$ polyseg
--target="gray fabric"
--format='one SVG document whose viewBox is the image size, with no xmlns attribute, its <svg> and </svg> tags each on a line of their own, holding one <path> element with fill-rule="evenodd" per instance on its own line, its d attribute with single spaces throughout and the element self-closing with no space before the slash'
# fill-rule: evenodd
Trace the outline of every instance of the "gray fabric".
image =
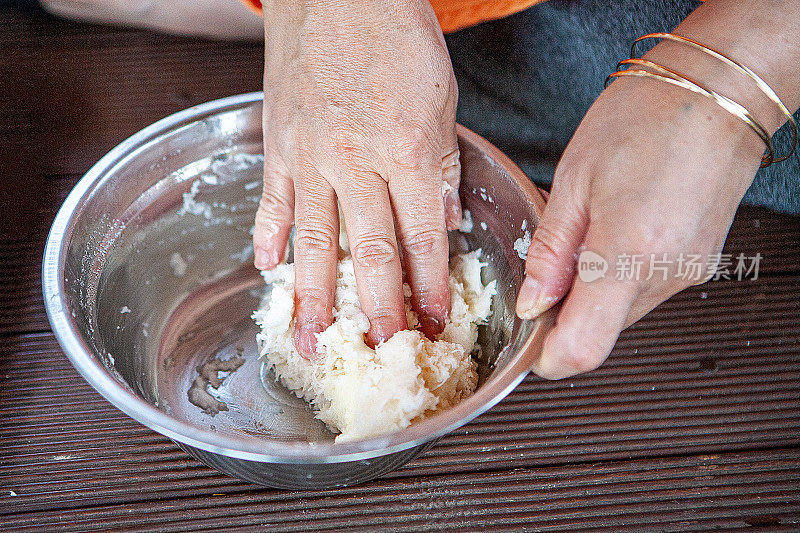
<svg viewBox="0 0 800 533">
<path fill-rule="evenodd" d="M 508 154 L 538 185 L 550 184 L 555 164 L 584 114 L 603 88 L 603 81 L 621 59 L 628 57 L 631 42 L 640 35 L 651 32 L 673 30 L 700 2 L 693 0 L 550 0 L 517 14 L 448 35 L 447 40 L 460 92 L 457 120 L 490 140 Z M 744 199 L 745 203 L 763 206 L 782 212 L 800 214 L 800 157 L 796 154 L 789 160 L 760 170 Z M 784 127 L 774 137 L 777 155 L 786 153 L 791 145 L 791 133 Z M 800 111 L 794 116 L 800 121 Z"/>
</svg>

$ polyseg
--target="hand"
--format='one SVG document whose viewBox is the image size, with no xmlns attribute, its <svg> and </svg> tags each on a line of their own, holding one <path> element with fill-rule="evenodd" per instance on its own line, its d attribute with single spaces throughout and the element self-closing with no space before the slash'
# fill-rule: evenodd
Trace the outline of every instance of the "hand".
<svg viewBox="0 0 800 533">
<path fill-rule="evenodd" d="M 543 378 L 556 379 L 595 369 L 607 358 L 621 331 L 682 288 L 707 280 L 676 277 L 676 262 L 665 279 L 660 271 L 647 280 L 650 256 L 675 262 L 680 254 L 702 254 L 704 262 L 720 251 L 738 205 L 757 171 L 765 145 L 747 126 L 712 101 L 658 80 L 631 78 L 614 81 L 598 98 L 582 121 L 557 166 L 547 207 L 533 237 L 526 263 L 526 277 L 517 302 L 517 314 L 524 318 L 533 318 L 563 298 L 555 328 L 547 335 L 541 355 L 532 370 Z M 585 282 L 575 275 L 576 258 L 584 249 L 599 254 L 607 261 L 609 269 L 602 278 Z M 645 260 L 639 279 L 617 279 L 615 265 L 620 254 L 639 254 Z"/>
<path fill-rule="evenodd" d="M 615 263 L 620 254 L 640 254 L 649 261 L 650 254 L 676 261 L 682 254 L 701 254 L 705 259 L 720 251 L 734 214 L 759 165 L 764 146 L 755 133 L 739 120 L 706 98 L 656 80 L 622 78 L 612 83 L 597 99 L 574 134 L 557 167 L 548 204 L 533 239 L 526 264 L 527 277 L 518 297 L 517 312 L 522 318 L 532 318 L 563 299 L 555 327 L 545 339 L 543 351 L 533 370 L 542 377 L 554 379 L 597 368 L 608 355 L 621 331 L 671 295 L 700 280 L 677 277 L 677 262 L 664 280 L 660 272 L 648 280 L 645 270 L 640 278 L 616 280 Z M 707 0 L 676 28 L 676 32 L 724 52 L 759 73 L 792 111 L 800 107 L 800 45 L 800 6 L 795 2 L 774 3 L 767 0 Z M 717 90 L 746 106 L 772 135 L 786 119 L 747 76 L 740 76 L 715 59 L 676 43 L 662 41 L 644 56 Z M 610 265 L 604 278 L 586 283 L 575 277 L 576 257 L 584 249 L 600 254 Z"/>
<path fill-rule="evenodd" d="M 264 186 L 254 233 L 255 265 L 262 270 L 274 267 L 283 257 L 293 221 L 296 228 L 294 253 L 296 270 L 295 345 L 306 358 L 315 351 L 316 335 L 332 324 L 339 228 L 337 201 L 341 204 L 355 267 L 360 303 L 371 324 L 367 339 L 375 345 L 407 327 L 402 288 L 400 247 L 414 307 L 426 336 L 441 333 L 449 308 L 447 229 L 459 226 L 462 212 L 457 194 L 460 172 L 455 124 L 457 89 L 448 53 L 436 17 L 427 0 L 355 0 L 346 2 L 285 0 L 264 3 L 265 33 L 264 117 Z"/>
</svg>

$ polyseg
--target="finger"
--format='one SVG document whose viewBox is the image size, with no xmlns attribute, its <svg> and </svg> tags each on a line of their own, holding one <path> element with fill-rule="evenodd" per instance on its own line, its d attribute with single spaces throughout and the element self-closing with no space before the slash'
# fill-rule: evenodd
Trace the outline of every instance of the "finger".
<svg viewBox="0 0 800 533">
<path fill-rule="evenodd" d="M 318 334 L 325 330 L 332 322 L 335 297 L 339 226 L 338 210 L 334 190 L 324 178 L 315 171 L 307 171 L 297 181 L 295 195 L 297 199 L 295 214 L 296 231 L 294 244 L 295 284 L 295 346 L 300 354 L 309 359 L 316 351 Z"/>
<path fill-rule="evenodd" d="M 370 322 L 368 341 L 375 345 L 388 339 L 397 332 L 407 328 L 402 287 L 402 274 L 387 184 L 380 176 L 371 172 L 361 172 L 345 182 L 345 188 L 336 191 L 341 204 L 348 233 L 348 239 L 353 259 L 360 303 Z"/>
<path fill-rule="evenodd" d="M 444 200 L 444 207 L 446 226 L 448 230 L 454 230 L 459 228 L 462 218 L 462 210 L 459 193 L 461 171 L 460 154 L 455 124 L 455 105 L 450 106 L 448 101 L 442 120 L 442 134 L 441 138 L 442 156 L 441 164 L 442 176 L 442 196 Z M 457 100 L 457 91 L 454 96 Z"/>
<path fill-rule="evenodd" d="M 282 160 L 272 148 L 265 145 L 263 188 L 261 197 L 255 219 L 255 224 L 253 237 L 254 253 L 254 263 L 257 269 L 270 269 L 279 264 L 285 255 L 286 246 L 293 222 L 294 198 L 294 185 Z"/>
<path fill-rule="evenodd" d="M 389 190 L 396 220 L 406 275 L 412 290 L 412 306 L 417 313 L 423 333 L 431 339 L 443 331 L 450 309 L 450 298 L 448 268 L 449 252 L 445 221 L 445 205 L 441 196 L 437 193 L 440 188 L 438 178 L 440 171 L 438 156 L 439 149 L 436 145 L 424 151 L 426 161 L 416 166 L 398 170 L 389 180 Z"/>
<path fill-rule="evenodd" d="M 542 217 L 533 234 L 525 265 L 526 276 L 519 293 L 516 306 L 516 312 L 519 317 L 525 319 L 533 319 L 554 305 L 566 295 L 573 281 L 578 250 L 585 234 L 588 218 L 584 212 L 582 196 L 565 184 L 555 181 Z"/>
<path fill-rule="evenodd" d="M 531 369 L 538 375 L 548 379 L 559 379 L 595 369 L 608 357 L 620 333 L 626 325 L 632 306 L 640 294 L 642 285 L 637 277 L 618 279 L 614 272 L 607 272 L 602 276 L 591 281 L 575 278 L 558 314 L 555 327 L 545 339 L 541 356 Z M 586 247 L 607 261 L 620 255 L 615 247 L 587 235 Z"/>
</svg>

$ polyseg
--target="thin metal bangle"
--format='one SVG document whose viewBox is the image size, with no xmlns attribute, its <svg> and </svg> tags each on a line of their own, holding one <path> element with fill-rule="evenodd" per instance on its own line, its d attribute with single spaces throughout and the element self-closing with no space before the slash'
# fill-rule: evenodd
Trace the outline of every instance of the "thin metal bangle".
<svg viewBox="0 0 800 533">
<path fill-rule="evenodd" d="M 624 77 L 628 76 L 658 79 L 702 95 L 714 100 L 719 105 L 733 115 L 742 120 L 762 139 L 766 146 L 767 155 L 762 158 L 761 167 L 768 166 L 774 158 L 774 149 L 769 135 L 763 126 L 755 120 L 747 109 L 740 104 L 724 96 L 709 90 L 693 81 L 670 71 L 665 67 L 652 63 L 658 67 L 673 74 L 664 74 L 641 69 L 635 69 L 619 70 L 610 74 L 606 79 L 605 83 L 606 87 L 613 77 Z M 646 60 L 637 60 L 651 63 Z"/>
<path fill-rule="evenodd" d="M 772 162 L 781 162 L 792 156 L 798 145 L 798 125 L 793 115 L 773 89 L 762 78 L 749 68 L 716 50 L 690 38 L 671 33 L 656 32 L 644 35 L 636 39 L 631 46 L 631 58 L 636 58 L 636 44 L 647 39 L 665 39 L 686 44 L 707 54 L 733 67 L 753 80 L 759 88 L 780 110 L 787 118 L 792 132 L 793 144 L 789 154 L 773 160 Z"/>
</svg>

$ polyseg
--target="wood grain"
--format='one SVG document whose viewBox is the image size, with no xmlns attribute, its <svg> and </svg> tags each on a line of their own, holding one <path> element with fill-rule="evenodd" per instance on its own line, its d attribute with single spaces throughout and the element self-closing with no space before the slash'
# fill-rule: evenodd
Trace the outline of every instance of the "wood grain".
<svg viewBox="0 0 800 533">
<path fill-rule="evenodd" d="M 763 254 L 759 279 L 752 281 L 716 281 L 678 293 L 623 333 L 610 359 L 596 372 L 556 383 L 529 377 L 497 407 L 445 438 L 423 456 L 381 480 L 346 489 L 300 492 L 269 491 L 226 477 L 192 460 L 169 440 L 129 419 L 94 392 L 70 365 L 49 329 L 41 297 L 40 263 L 47 231 L 58 207 L 82 174 L 102 155 L 126 137 L 163 116 L 206 100 L 259 89 L 263 53 L 258 43 L 221 43 L 61 21 L 38 13 L 0 8 L 0 196 L 5 203 L 0 215 L 0 523 L 7 531 L 258 531 L 361 530 L 368 531 L 481 530 L 624 531 L 764 528 L 774 532 L 800 529 L 800 285 L 800 220 L 744 206 L 734 220 L 725 253 Z"/>
<path fill-rule="evenodd" d="M 483 530 L 518 529 L 525 526 L 554 531 L 636 531 L 658 529 L 664 531 L 693 531 L 713 523 L 715 527 L 730 529 L 766 521 L 776 530 L 792 531 L 800 520 L 798 457 L 795 450 L 775 450 L 733 454 L 720 454 L 517 469 L 510 471 L 386 479 L 351 488 L 291 493 L 252 488 L 214 473 L 198 472 L 196 468 L 177 469 L 163 479 L 125 474 L 110 476 L 110 483 L 129 481 L 125 496 L 134 496 L 133 501 L 104 503 L 102 499 L 107 487 L 96 487 L 98 499 L 92 507 L 52 508 L 34 513 L 19 512 L 4 516 L 4 524 L 15 531 L 32 531 L 43 526 L 53 531 L 123 530 L 152 531 L 245 530 L 262 531 L 357 530 L 418 531 L 436 529 Z M 16 498 L 25 501 L 26 493 L 21 491 Z"/>
<path fill-rule="evenodd" d="M 713 368 L 703 364 L 709 349 L 701 334 L 678 350 L 662 350 L 657 346 L 617 349 L 608 364 L 597 371 L 568 381 L 550 382 L 529 376 L 509 397 L 487 413 L 447 437 L 425 455 L 388 477 L 397 480 L 408 478 L 450 478 L 456 474 L 475 475 L 480 472 L 516 472 L 521 468 L 554 468 L 573 463 L 650 458 L 727 451 L 790 449 L 800 445 L 800 362 L 797 345 L 786 346 L 768 330 L 759 342 L 748 346 L 744 334 L 730 334 L 731 346 L 715 351 Z M 0 351 L 0 417 L 2 421 L 0 474 L 1 486 L 24 496 L 16 499 L 0 494 L 10 506 L 0 509 L 22 513 L 147 500 L 149 493 L 192 495 L 232 483 L 188 458 L 173 443 L 130 420 L 98 396 L 73 370 L 50 333 L 9 336 Z M 796 337 L 800 324 L 793 325 Z"/>
</svg>

